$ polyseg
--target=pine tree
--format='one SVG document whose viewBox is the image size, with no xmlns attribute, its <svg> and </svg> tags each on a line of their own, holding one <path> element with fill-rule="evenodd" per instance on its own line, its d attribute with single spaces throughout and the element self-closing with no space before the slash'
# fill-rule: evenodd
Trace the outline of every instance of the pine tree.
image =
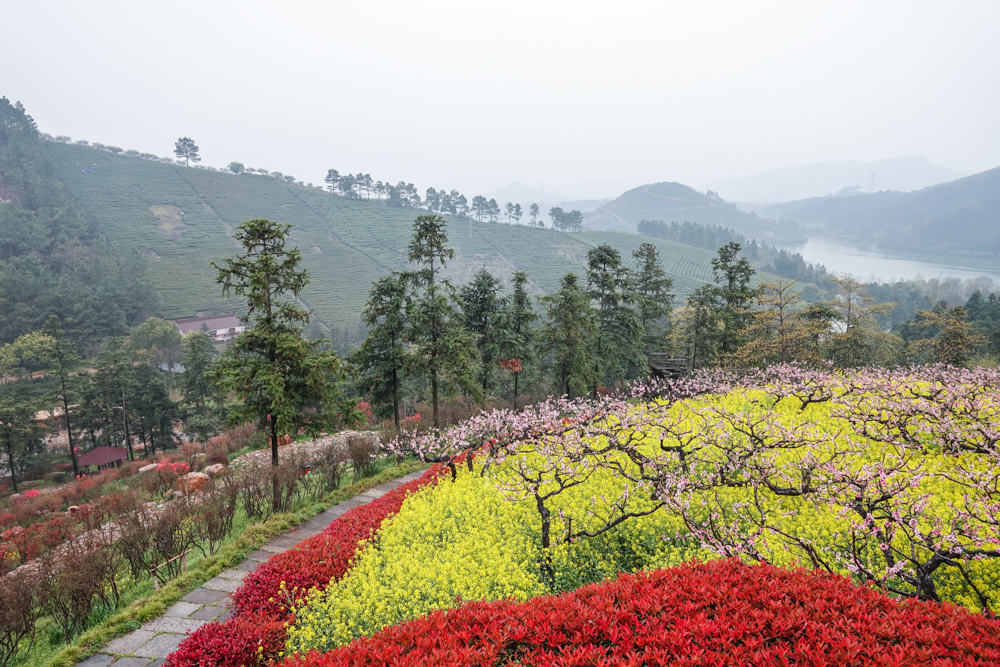
<svg viewBox="0 0 1000 667">
<path fill-rule="evenodd" d="M 641 348 L 645 337 L 637 311 L 632 305 L 633 292 L 631 271 L 623 266 L 619 252 L 611 246 L 604 244 L 588 251 L 588 284 L 589 296 L 596 304 L 598 326 L 597 331 L 595 357 L 595 369 L 592 392 L 596 397 L 598 382 L 603 379 L 607 384 L 613 384 L 638 371 L 641 366 Z"/>
<path fill-rule="evenodd" d="M 232 294 L 246 299 L 247 313 L 242 320 L 250 326 L 230 344 L 221 360 L 213 366 L 209 380 L 223 392 L 233 394 L 238 399 L 229 416 L 230 423 L 255 422 L 269 432 L 273 466 L 278 467 L 278 435 L 295 435 L 302 429 L 311 434 L 359 423 L 361 416 L 353 402 L 344 397 L 340 386 L 347 379 L 347 369 L 333 352 L 321 351 L 322 340 L 307 341 L 303 336 L 303 326 L 309 323 L 310 313 L 299 305 L 297 297 L 309 281 L 307 272 L 299 268 L 301 254 L 297 247 L 286 251 L 285 244 L 292 226 L 256 218 L 238 225 L 235 238 L 243 248 L 242 255 L 224 260 L 223 265 L 212 264 L 219 272 L 217 280 L 227 298 Z M 275 495 L 280 491 L 275 480 Z"/>
<path fill-rule="evenodd" d="M 547 357 L 547 364 L 555 378 L 557 391 L 562 395 L 570 396 L 584 394 L 597 380 L 595 350 L 597 330 L 597 318 L 588 295 L 581 287 L 575 274 L 569 273 L 560 280 L 560 290 L 542 297 L 540 301 L 545 311 L 545 321 L 539 333 L 539 348 Z"/>
<path fill-rule="evenodd" d="M 182 360 L 185 369 L 181 377 L 181 387 L 184 393 L 184 402 L 196 408 L 198 414 L 204 414 L 206 409 L 206 401 L 214 393 L 207 377 L 216 353 L 211 340 L 204 331 L 192 331 L 184 337 L 181 344 Z"/>
<path fill-rule="evenodd" d="M 428 377 L 430 382 L 434 428 L 440 428 L 439 401 L 441 393 L 450 394 L 460 389 L 481 401 L 480 392 L 475 380 L 474 341 L 462 325 L 454 288 L 449 281 L 440 277 L 440 272 L 454 256 L 454 251 L 447 245 L 446 222 L 440 215 L 424 214 L 416 218 L 413 227 L 414 234 L 408 247 L 408 259 L 420 267 L 405 275 L 414 289 L 414 296 L 407 305 L 408 338 L 414 350 L 410 358 L 414 376 Z"/>
<path fill-rule="evenodd" d="M 517 409 L 520 376 L 535 363 L 535 332 L 532 327 L 538 316 L 535 312 L 530 297 L 526 289 L 528 278 L 526 272 L 518 271 L 512 275 L 512 295 L 508 302 L 505 315 L 507 337 L 502 347 L 502 352 L 508 363 L 513 362 L 511 371 L 514 379 L 513 392 L 513 408 Z"/>
<path fill-rule="evenodd" d="M 408 288 L 404 277 L 394 272 L 374 282 L 369 294 L 369 298 L 362 315 L 363 322 L 369 327 L 368 334 L 351 360 L 358 365 L 362 376 L 362 384 L 377 410 L 383 415 L 391 408 L 396 430 L 400 427 L 399 393 L 402 373 L 407 357 L 404 342 L 407 326 L 405 309 L 408 297 Z"/>
<path fill-rule="evenodd" d="M 474 276 L 472 282 L 464 286 L 460 290 L 464 322 L 466 329 L 473 335 L 479 355 L 479 379 L 484 401 L 493 388 L 497 365 L 503 343 L 508 336 L 507 325 L 504 316 L 508 301 L 501 295 L 503 287 L 501 281 L 483 267 Z"/>
<path fill-rule="evenodd" d="M 632 254 L 638 266 L 634 273 L 633 291 L 640 322 L 644 330 L 646 354 L 648 360 L 653 347 L 660 347 L 664 345 L 667 337 L 674 295 L 671 291 L 673 286 L 673 279 L 667 276 L 661 261 L 658 249 L 651 243 L 643 243 Z"/>
</svg>

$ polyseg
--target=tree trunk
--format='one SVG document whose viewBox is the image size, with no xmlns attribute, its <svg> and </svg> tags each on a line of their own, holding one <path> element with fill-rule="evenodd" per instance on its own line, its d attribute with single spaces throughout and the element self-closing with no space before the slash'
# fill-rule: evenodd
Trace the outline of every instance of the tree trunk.
<svg viewBox="0 0 1000 667">
<path fill-rule="evenodd" d="M 128 426 L 126 407 L 125 394 L 123 387 L 122 394 L 123 424 L 125 441 L 127 447 L 128 457 L 130 461 L 134 461 L 134 454 Z"/>
<path fill-rule="evenodd" d="M 432 401 L 433 422 L 435 430 L 439 428 L 438 392 L 438 384 L 437 369 L 431 370 Z"/>
<path fill-rule="evenodd" d="M 392 374 L 393 409 L 394 422 L 397 434 L 398 436 L 400 429 L 400 419 L 398 393 L 398 380 L 397 369 L 393 367 Z"/>
<path fill-rule="evenodd" d="M 11 432 L 10 428 L 8 427 L 7 432 L 6 445 L 13 491 L 17 494 L 19 492 L 16 480 L 15 468 Z"/>
<path fill-rule="evenodd" d="M 70 454 L 75 477 L 79 475 L 79 468 L 78 461 L 74 446 L 69 415 L 69 409 L 67 397 L 65 376 L 61 374 L 61 382 L 64 411 L 64 416 L 66 427 Z"/>
<path fill-rule="evenodd" d="M 519 373 L 515 372 L 514 375 L 513 400 L 513 410 L 516 411 L 517 409 L 518 385 Z"/>
</svg>

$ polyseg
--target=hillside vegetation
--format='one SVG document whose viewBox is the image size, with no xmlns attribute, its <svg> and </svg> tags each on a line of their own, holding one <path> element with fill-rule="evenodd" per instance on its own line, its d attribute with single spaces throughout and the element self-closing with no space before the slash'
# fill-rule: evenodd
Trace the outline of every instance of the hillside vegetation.
<svg viewBox="0 0 1000 667">
<path fill-rule="evenodd" d="M 885 249 L 925 252 L 942 252 L 990 257 L 1000 256 L 1000 167 L 910 193 L 888 191 L 844 197 L 821 197 L 773 205 L 762 210 L 761 214 L 792 219 L 830 233 L 857 241 L 873 243 Z"/>
<path fill-rule="evenodd" d="M 191 316 L 197 311 L 223 307 L 209 261 L 234 254 L 230 238 L 234 225 L 251 218 L 266 218 L 293 224 L 292 240 L 304 252 L 304 264 L 313 279 L 302 296 L 323 323 L 332 327 L 355 325 L 373 279 L 407 267 L 406 248 L 417 211 L 352 200 L 312 188 L 257 175 L 229 173 L 164 164 L 72 144 L 49 143 L 55 171 L 103 235 L 116 242 L 136 247 L 148 258 L 149 271 L 162 297 L 162 313 L 168 317 Z M 506 279 L 515 270 L 526 271 L 536 294 L 556 290 L 559 278 L 569 272 L 585 275 L 586 251 L 604 242 L 617 247 L 626 258 L 642 239 L 628 234 L 605 232 L 574 234 L 451 217 L 449 221 L 449 240 L 457 255 L 446 272 L 455 283 L 465 283 L 483 266 Z M 685 296 L 711 277 L 711 253 L 679 243 L 656 241 L 679 296 Z"/>
<path fill-rule="evenodd" d="M 800 240 L 797 229 L 739 211 L 734 205 L 723 200 L 713 193 L 703 194 L 683 184 L 670 182 L 661 182 L 642 186 L 628 191 L 612 201 L 585 215 L 584 224 L 589 229 L 635 231 L 640 220 L 661 220 L 668 223 L 688 221 L 709 225 L 718 225 L 730 228 L 751 238 L 793 241 Z"/>
</svg>

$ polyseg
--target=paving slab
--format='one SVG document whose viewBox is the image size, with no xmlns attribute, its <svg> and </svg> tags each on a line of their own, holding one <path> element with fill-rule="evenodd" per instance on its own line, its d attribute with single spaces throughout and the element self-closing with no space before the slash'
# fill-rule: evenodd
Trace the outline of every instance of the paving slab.
<svg viewBox="0 0 1000 667">
<path fill-rule="evenodd" d="M 236 566 L 236 569 L 247 572 L 248 574 L 256 570 L 261 563 L 261 561 L 247 559 L 242 562 Z"/>
<path fill-rule="evenodd" d="M 159 667 L 165 660 L 165 658 L 158 658 L 149 663 L 148 667 Z"/>
<path fill-rule="evenodd" d="M 78 667 L 106 667 L 115 659 L 114 656 L 103 653 L 96 653 L 96 654 L 79 663 L 78 662 Z"/>
<path fill-rule="evenodd" d="M 102 651 L 114 654 L 131 654 L 155 636 L 155 632 L 150 631 L 143 629 L 138 629 L 111 642 Z"/>
<path fill-rule="evenodd" d="M 223 591 L 227 593 L 234 593 L 241 584 L 240 580 L 226 579 L 219 577 L 215 577 L 202 584 L 202 587 L 209 590 L 219 591 Z"/>
<path fill-rule="evenodd" d="M 312 529 L 301 526 L 284 534 L 282 537 L 286 537 L 300 541 L 309 537 L 311 537 L 318 533 L 322 529 Z M 294 546 L 298 543 L 294 544 L 288 546 Z"/>
<path fill-rule="evenodd" d="M 268 552 L 272 555 L 279 554 L 286 551 L 291 547 L 281 547 L 275 546 L 268 544 L 264 544 L 261 548 L 262 551 Z"/>
<path fill-rule="evenodd" d="M 141 628 L 158 632 L 163 632 L 183 634 L 188 634 L 192 632 L 203 625 L 204 621 L 196 619 L 161 616 L 144 624 Z"/>
<path fill-rule="evenodd" d="M 195 612 L 202 607 L 202 605 L 183 601 L 179 601 L 166 610 L 164 616 L 169 617 L 182 618 L 189 617 L 191 613 Z"/>
<path fill-rule="evenodd" d="M 147 657 L 123 657 L 118 659 L 112 664 L 116 667 L 147 667 L 151 660 Z"/>
<path fill-rule="evenodd" d="M 218 576 L 222 578 L 229 579 L 241 580 L 245 578 L 249 573 L 247 571 L 235 569 L 228 569 L 220 572 Z"/>
<path fill-rule="evenodd" d="M 288 548 L 295 546 L 301 541 L 301 538 L 294 538 L 287 533 L 269 541 L 265 546 L 281 547 Z"/>
<path fill-rule="evenodd" d="M 149 658 L 165 658 L 178 647 L 181 641 L 186 638 L 186 634 L 162 633 L 157 635 L 135 652 L 135 656 Z"/>
<path fill-rule="evenodd" d="M 190 618 L 199 620 L 210 621 L 218 619 L 218 617 L 229 610 L 229 608 L 220 606 L 210 605 L 206 605 L 191 615 Z"/>
<path fill-rule="evenodd" d="M 259 549 L 247 555 L 247 559 L 256 561 L 261 562 L 268 560 L 273 554 L 273 553 Z"/>
<path fill-rule="evenodd" d="M 181 599 L 184 601 L 199 604 L 211 604 L 219 601 L 227 596 L 226 592 L 207 589 L 200 587 L 190 592 Z"/>
</svg>

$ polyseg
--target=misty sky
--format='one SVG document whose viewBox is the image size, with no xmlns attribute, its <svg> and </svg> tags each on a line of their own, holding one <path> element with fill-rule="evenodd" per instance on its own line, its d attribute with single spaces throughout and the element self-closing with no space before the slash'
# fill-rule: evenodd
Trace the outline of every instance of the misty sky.
<svg viewBox="0 0 1000 667">
<path fill-rule="evenodd" d="M 470 196 L 516 181 L 558 192 L 600 178 L 630 186 L 669 179 L 695 185 L 790 165 L 831 160 L 866 160 L 917 155 L 969 174 L 1000 165 L 1000 2 L 581 2 L 210 2 L 133 2 L 0 0 L 0 94 L 24 103 L 43 131 L 169 156 L 178 136 L 192 136 L 202 149 L 203 164 L 221 167 L 233 159 L 319 184 L 328 168 L 369 173 L 376 179 L 458 189 Z"/>
</svg>

